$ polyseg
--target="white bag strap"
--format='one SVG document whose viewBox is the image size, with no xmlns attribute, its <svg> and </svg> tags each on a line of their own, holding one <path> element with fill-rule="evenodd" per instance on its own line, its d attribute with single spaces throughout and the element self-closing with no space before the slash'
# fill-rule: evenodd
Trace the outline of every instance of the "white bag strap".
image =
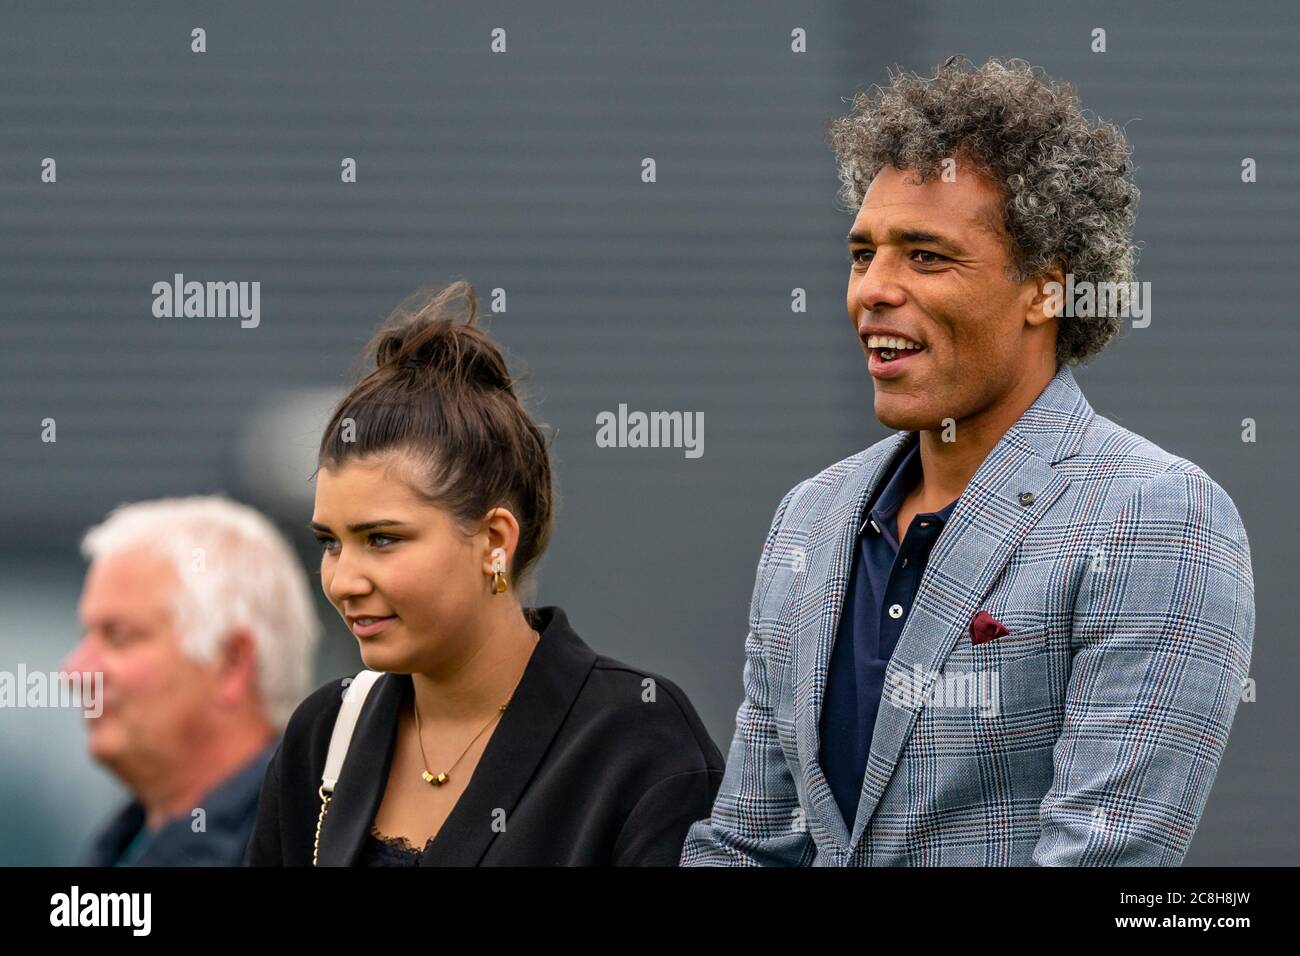
<svg viewBox="0 0 1300 956">
<path fill-rule="evenodd" d="M 365 669 L 359 672 L 351 682 L 344 694 L 343 701 L 332 731 L 321 786 L 324 793 L 332 793 L 338 781 L 354 730 L 365 701 L 372 687 L 385 672 Z"/>
</svg>

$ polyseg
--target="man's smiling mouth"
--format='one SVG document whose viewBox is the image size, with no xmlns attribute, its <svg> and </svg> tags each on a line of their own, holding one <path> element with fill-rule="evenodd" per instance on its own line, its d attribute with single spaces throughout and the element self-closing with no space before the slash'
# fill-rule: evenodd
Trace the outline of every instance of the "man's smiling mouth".
<svg viewBox="0 0 1300 956">
<path fill-rule="evenodd" d="M 892 362 L 902 354 L 922 351 L 924 346 L 910 339 L 895 336 L 869 335 L 866 340 L 867 347 L 876 353 L 880 360 L 885 363 Z"/>
</svg>

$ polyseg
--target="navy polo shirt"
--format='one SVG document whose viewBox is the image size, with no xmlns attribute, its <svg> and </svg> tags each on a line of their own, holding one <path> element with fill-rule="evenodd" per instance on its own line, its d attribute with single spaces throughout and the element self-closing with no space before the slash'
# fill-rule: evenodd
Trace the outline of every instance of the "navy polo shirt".
<svg viewBox="0 0 1300 956">
<path fill-rule="evenodd" d="M 915 515 L 900 546 L 896 530 L 897 513 L 907 494 L 921 482 L 922 465 L 917 441 L 884 479 L 861 527 L 849 583 L 829 665 L 825 698 L 820 718 L 820 744 L 819 761 L 847 826 L 853 828 L 877 715 L 883 693 L 885 671 L 912 607 L 929 555 L 957 501 L 939 511 Z"/>
</svg>

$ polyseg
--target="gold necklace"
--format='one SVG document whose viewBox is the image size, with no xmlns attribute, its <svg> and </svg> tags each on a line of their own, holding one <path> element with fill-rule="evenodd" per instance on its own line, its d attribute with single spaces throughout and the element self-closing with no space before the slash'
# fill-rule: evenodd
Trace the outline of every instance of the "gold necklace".
<svg viewBox="0 0 1300 956">
<path fill-rule="evenodd" d="M 427 757 L 424 752 L 418 705 L 413 687 L 413 706 L 417 727 L 417 738 L 424 768 L 421 776 L 423 780 L 433 786 L 440 786 L 449 780 L 451 772 L 486 729 L 496 719 L 504 712 L 513 696 L 514 690 L 506 703 L 501 704 L 496 712 L 470 742 L 462 753 L 452 765 L 445 771 L 434 775 L 427 767 Z M 540 639 L 540 634 L 535 632 L 535 645 Z M 515 686 L 516 690 L 523 676 L 522 672 Z"/>
</svg>

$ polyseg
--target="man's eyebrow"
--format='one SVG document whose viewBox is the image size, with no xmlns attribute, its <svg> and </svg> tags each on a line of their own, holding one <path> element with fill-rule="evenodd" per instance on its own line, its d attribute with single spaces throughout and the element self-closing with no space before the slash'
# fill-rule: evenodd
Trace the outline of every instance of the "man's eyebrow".
<svg viewBox="0 0 1300 956">
<path fill-rule="evenodd" d="M 347 529 L 348 533 L 356 534 L 382 527 L 401 526 L 403 522 L 391 519 L 378 519 L 371 521 L 350 525 Z M 326 525 L 313 521 L 309 523 L 313 531 L 330 532 L 330 528 Z"/>
<path fill-rule="evenodd" d="M 959 255 L 964 254 L 966 250 L 953 240 L 936 233 L 924 230 L 914 229 L 895 229 L 890 230 L 886 235 L 888 239 L 895 242 L 910 243 L 924 243 L 934 245 Z M 845 241 L 850 244 L 875 244 L 869 233 L 849 232 Z"/>
</svg>

